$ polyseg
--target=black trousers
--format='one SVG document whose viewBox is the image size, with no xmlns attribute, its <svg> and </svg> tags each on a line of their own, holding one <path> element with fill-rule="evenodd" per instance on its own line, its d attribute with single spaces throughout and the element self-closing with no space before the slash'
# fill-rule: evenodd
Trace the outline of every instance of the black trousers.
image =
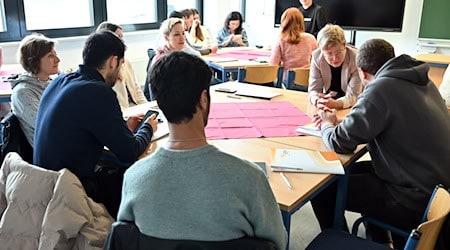
<svg viewBox="0 0 450 250">
<path fill-rule="evenodd" d="M 347 193 L 346 210 L 359 213 L 376 218 L 386 223 L 396 226 L 409 232 L 420 224 L 426 205 L 427 204 L 421 204 L 414 208 L 407 208 L 398 203 L 387 191 L 386 184 L 373 173 L 372 165 L 370 161 L 356 163 L 350 171 Z M 311 202 L 313 209 L 322 230 L 333 227 L 334 214 L 337 186 L 335 182 L 318 194 Z M 399 236 L 393 235 L 391 236 L 389 232 L 373 225 L 367 224 L 366 229 L 373 241 L 381 243 L 386 243 L 393 242 L 395 247 L 402 249 L 407 240 Z"/>
<path fill-rule="evenodd" d="M 110 215 L 116 220 L 117 216 L 121 200 L 122 185 L 123 181 L 123 176 L 126 169 L 119 167 L 101 166 L 97 166 L 96 172 L 94 177 L 81 177 L 80 180 L 88 196 L 96 202 L 104 205 Z"/>
</svg>

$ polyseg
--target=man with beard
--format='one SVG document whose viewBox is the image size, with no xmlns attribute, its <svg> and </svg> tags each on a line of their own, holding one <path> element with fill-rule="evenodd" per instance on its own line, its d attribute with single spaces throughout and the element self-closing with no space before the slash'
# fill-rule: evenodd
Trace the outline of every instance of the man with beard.
<svg viewBox="0 0 450 250">
<path fill-rule="evenodd" d="M 168 121 L 170 133 L 167 143 L 150 156 L 137 162 L 125 172 L 120 208 L 118 216 L 118 221 L 134 221 L 142 234 L 165 239 L 207 241 L 223 241 L 240 238 L 246 236 L 266 239 L 275 243 L 278 249 L 286 249 L 287 235 L 283 225 L 280 211 L 265 175 L 255 164 L 225 153 L 213 146 L 208 144 L 204 130 L 207 123 L 210 104 L 209 86 L 212 73 L 210 69 L 202 59 L 182 52 L 173 52 L 159 59 L 152 68 L 151 79 L 151 87 L 160 108 Z"/>
<path fill-rule="evenodd" d="M 42 97 L 37 116 L 35 136 L 34 164 L 44 168 L 58 171 L 65 167 L 73 172 L 80 180 L 87 194 L 97 202 L 104 203 L 111 215 L 115 216 L 119 205 L 121 192 L 121 178 L 117 178 L 117 183 L 106 183 L 96 176 L 96 167 L 105 146 L 123 162 L 134 162 L 145 150 L 151 139 L 153 133 L 157 127 L 154 117 L 150 117 L 142 127 L 134 135 L 132 132 L 143 116 L 129 118 L 128 123 L 124 121 L 120 107 L 112 87 L 116 81 L 123 61 L 125 46 L 122 40 L 111 31 L 101 31 L 91 34 L 87 39 L 82 53 L 83 63 L 76 72 L 72 73 L 59 75 L 48 87 Z M 118 187 L 119 192 L 109 193 L 106 185 Z M 117 200 L 115 204 L 110 200 Z"/>
</svg>

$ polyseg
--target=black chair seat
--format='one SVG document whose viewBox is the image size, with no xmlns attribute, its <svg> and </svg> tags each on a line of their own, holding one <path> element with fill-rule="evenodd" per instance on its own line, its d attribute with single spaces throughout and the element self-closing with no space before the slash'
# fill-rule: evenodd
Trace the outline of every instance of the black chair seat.
<svg viewBox="0 0 450 250">
<path fill-rule="evenodd" d="M 181 250 L 226 250 L 230 249 L 237 250 L 277 250 L 275 244 L 267 240 L 247 237 L 232 240 L 211 242 L 205 241 L 183 240 L 174 240 L 162 239 L 142 234 L 134 223 L 130 222 L 120 222 L 122 221 L 113 223 L 113 224 L 104 247 L 105 250 L 113 250 L 132 249 L 136 250 L 141 249 Z"/>
<path fill-rule="evenodd" d="M 348 249 L 381 250 L 392 249 L 388 247 L 375 242 L 360 238 L 351 234 L 336 230 L 330 229 L 324 231 L 317 236 L 308 246 L 305 250 L 317 250 Z"/>
</svg>

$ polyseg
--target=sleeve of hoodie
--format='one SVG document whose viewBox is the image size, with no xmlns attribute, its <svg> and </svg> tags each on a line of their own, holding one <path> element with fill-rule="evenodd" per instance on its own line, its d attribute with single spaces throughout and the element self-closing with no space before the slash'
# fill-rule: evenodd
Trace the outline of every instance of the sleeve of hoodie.
<svg viewBox="0 0 450 250">
<path fill-rule="evenodd" d="M 380 103 L 375 104 L 374 99 L 360 98 L 349 114 L 344 119 L 337 127 L 329 124 L 323 126 L 321 134 L 324 143 L 331 149 L 339 153 L 352 153 L 358 145 L 366 143 L 370 141 L 383 131 L 388 121 L 388 112 L 385 112 L 386 109 L 380 108 Z"/>
</svg>

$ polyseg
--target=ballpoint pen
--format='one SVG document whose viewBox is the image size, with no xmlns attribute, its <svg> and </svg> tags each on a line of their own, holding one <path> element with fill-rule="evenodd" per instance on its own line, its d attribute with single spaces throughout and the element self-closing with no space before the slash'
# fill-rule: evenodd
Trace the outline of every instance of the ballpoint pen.
<svg viewBox="0 0 450 250">
<path fill-rule="evenodd" d="M 280 175 L 283 180 L 290 190 L 291 188 L 292 190 L 292 186 L 287 178 L 282 171 L 281 173 L 280 171 Z"/>
<path fill-rule="evenodd" d="M 228 98 L 239 99 L 241 99 L 241 97 L 231 95 L 227 95 Z"/>
</svg>

